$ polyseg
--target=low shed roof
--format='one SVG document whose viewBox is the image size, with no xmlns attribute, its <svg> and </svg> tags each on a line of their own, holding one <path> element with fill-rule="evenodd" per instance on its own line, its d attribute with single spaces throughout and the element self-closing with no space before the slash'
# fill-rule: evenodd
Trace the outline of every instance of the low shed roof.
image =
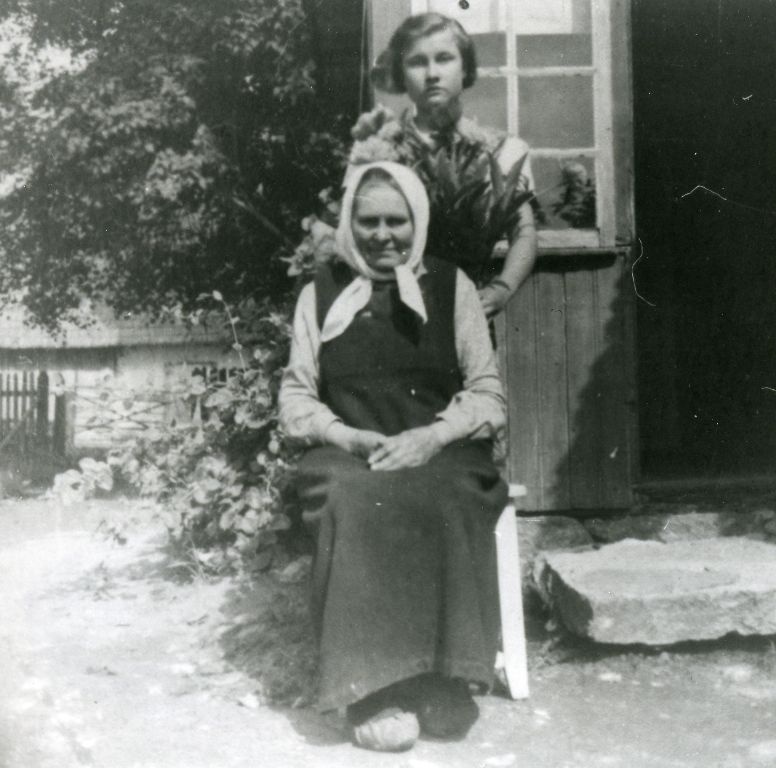
<svg viewBox="0 0 776 768">
<path fill-rule="evenodd" d="M 217 325 L 190 325 L 182 321 L 152 321 L 147 315 L 130 315 L 116 318 L 110 309 L 106 308 L 90 312 L 87 325 L 79 325 L 72 322 L 63 322 L 60 332 L 55 334 L 38 325 L 30 324 L 21 306 L 10 306 L 0 312 L 0 349 L 40 349 L 118 347 L 196 343 L 223 343 L 228 339 L 224 327 Z"/>
</svg>

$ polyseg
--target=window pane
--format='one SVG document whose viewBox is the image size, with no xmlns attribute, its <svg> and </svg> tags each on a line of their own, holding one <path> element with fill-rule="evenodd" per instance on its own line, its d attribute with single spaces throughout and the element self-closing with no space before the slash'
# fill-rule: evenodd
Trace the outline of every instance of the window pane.
<svg viewBox="0 0 776 768">
<path fill-rule="evenodd" d="M 438 12 L 458 20 L 469 34 L 474 34 L 506 29 L 505 5 L 504 0 L 471 0 L 465 8 L 461 7 L 458 0 L 412 0 L 411 8 L 413 14 L 429 11 Z M 515 0 L 505 0 L 509 3 Z M 380 0 L 384 2 L 389 0 Z"/>
<path fill-rule="evenodd" d="M 464 111 L 466 115 L 477 120 L 481 125 L 491 127 L 503 131 L 507 131 L 507 91 L 505 77 L 481 77 L 476 82 L 474 86 L 465 92 L 464 101 Z"/>
<path fill-rule="evenodd" d="M 502 33 L 473 34 L 472 36 L 475 46 L 477 57 L 478 66 L 491 67 L 505 66 L 506 62 L 506 35 Z"/>
<path fill-rule="evenodd" d="M 536 192 L 541 208 L 538 217 L 538 228 L 543 229 L 594 228 L 596 224 L 595 160 L 591 157 L 558 158 L 546 157 L 538 157 L 534 155 L 531 160 Z"/>
<path fill-rule="evenodd" d="M 534 148 L 545 147 L 549 148 L 594 147 L 593 88 L 592 77 L 587 75 L 563 76 L 519 77 L 519 135 Z"/>
<path fill-rule="evenodd" d="M 588 34 L 572 35 L 517 35 L 517 61 L 519 67 L 570 66 L 592 66 L 592 36 Z"/>
<path fill-rule="evenodd" d="M 574 34 L 589 33 L 591 29 L 591 0 L 513 0 L 514 4 L 516 29 L 522 35 L 535 35 Z"/>
</svg>

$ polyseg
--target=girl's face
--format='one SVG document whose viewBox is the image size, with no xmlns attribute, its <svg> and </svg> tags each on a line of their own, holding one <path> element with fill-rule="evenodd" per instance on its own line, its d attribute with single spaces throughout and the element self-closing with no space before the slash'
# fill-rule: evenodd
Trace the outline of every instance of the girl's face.
<svg viewBox="0 0 776 768">
<path fill-rule="evenodd" d="M 388 183 L 380 181 L 368 181 L 357 190 L 354 203 L 352 222 L 352 230 L 356 246 L 370 267 L 376 271 L 389 273 L 397 266 L 407 261 L 414 237 L 414 225 L 409 207 L 405 198 L 400 192 Z"/>
<path fill-rule="evenodd" d="M 449 29 L 439 31 L 418 39 L 407 49 L 402 61 L 405 87 L 408 95 L 421 111 L 442 107 L 457 99 L 463 91 L 464 70 L 462 57 L 453 32 Z"/>
</svg>

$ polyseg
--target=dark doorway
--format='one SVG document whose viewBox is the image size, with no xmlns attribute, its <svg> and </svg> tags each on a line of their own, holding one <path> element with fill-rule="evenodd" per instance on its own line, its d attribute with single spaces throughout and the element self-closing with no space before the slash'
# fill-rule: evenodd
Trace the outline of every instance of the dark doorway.
<svg viewBox="0 0 776 768">
<path fill-rule="evenodd" d="M 633 39 L 637 222 L 644 253 L 634 272 L 640 294 L 655 306 L 639 300 L 638 319 L 639 406 L 643 474 L 647 477 L 751 474 L 776 471 L 776 71 L 776 3 L 771 0 L 633 0 Z"/>
</svg>

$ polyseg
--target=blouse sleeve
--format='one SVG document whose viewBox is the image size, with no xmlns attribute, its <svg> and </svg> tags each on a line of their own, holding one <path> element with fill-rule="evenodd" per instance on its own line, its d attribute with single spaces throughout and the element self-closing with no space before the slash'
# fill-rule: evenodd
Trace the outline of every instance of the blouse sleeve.
<svg viewBox="0 0 776 768">
<path fill-rule="evenodd" d="M 525 156 L 525 162 L 522 169 L 522 174 L 526 180 L 526 187 L 530 190 L 535 190 L 528 144 L 521 139 L 515 137 L 509 136 L 504 141 L 498 153 L 497 159 L 503 174 L 507 175 L 514 165 L 518 161 Z"/>
<path fill-rule="evenodd" d="M 506 403 L 487 324 L 474 283 L 459 269 L 457 275 L 454 320 L 457 356 L 463 379 L 463 389 L 453 397 L 448 406 L 436 416 L 438 420 L 444 422 L 451 439 L 469 439 L 493 438 L 506 422 Z"/>
<path fill-rule="evenodd" d="M 522 179 L 526 190 L 535 191 L 529 148 L 526 142 L 516 137 L 507 137 L 501 147 L 497 158 L 502 171 L 506 175 L 521 158 L 525 158 L 521 171 Z M 519 240 L 527 243 L 528 254 L 535 257 L 535 220 L 533 208 L 528 201 L 521 205 L 517 223 L 513 230 L 509 235 L 510 244 L 514 244 Z"/>
<path fill-rule="evenodd" d="M 316 313 L 315 285 L 311 282 L 302 290 L 297 303 L 293 325 L 289 364 L 283 371 L 279 396 L 280 424 L 288 437 L 299 444 L 306 446 L 324 444 L 326 430 L 334 423 L 341 420 L 319 399 L 319 354 L 321 342 Z"/>
</svg>

